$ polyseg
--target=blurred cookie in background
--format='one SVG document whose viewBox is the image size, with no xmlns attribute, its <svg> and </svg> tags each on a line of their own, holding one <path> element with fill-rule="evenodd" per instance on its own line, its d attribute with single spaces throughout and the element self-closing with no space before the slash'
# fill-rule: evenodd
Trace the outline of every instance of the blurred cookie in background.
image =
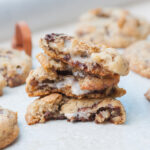
<svg viewBox="0 0 150 150">
<path fill-rule="evenodd" d="M 6 82 L 3 76 L 0 74 L 0 97 L 3 93 L 3 89 L 6 85 Z"/>
<path fill-rule="evenodd" d="M 11 87 L 15 87 L 25 83 L 25 81 L 29 73 L 32 66 L 32 61 L 31 57 L 27 55 L 24 51 L 20 51 L 12 49 L 2 49 L 1 47 L 0 52 L 0 74 L 5 78 L 7 85 L 7 86 Z"/>
<path fill-rule="evenodd" d="M 0 108 L 0 149 L 4 148 L 9 145 L 13 142 L 15 141 L 19 134 L 19 129 L 17 119 L 17 113 L 7 109 L 5 109 L 1 107 Z"/>
<path fill-rule="evenodd" d="M 124 53 L 125 56 L 129 62 L 130 68 L 131 70 L 139 74 L 144 77 L 149 78 L 150 78 L 150 41 L 142 40 L 143 41 L 139 41 L 133 44 L 126 49 Z"/>
<path fill-rule="evenodd" d="M 77 37 L 87 41 L 90 41 L 96 44 L 102 43 L 115 48 L 124 48 L 137 41 L 143 39 L 147 38 L 150 32 L 150 23 L 145 20 L 141 18 L 138 18 L 134 16 L 129 12 L 125 10 L 118 8 L 96 8 L 98 9 L 91 10 L 81 16 L 80 19 L 79 24 L 76 31 L 76 35 Z"/>
</svg>

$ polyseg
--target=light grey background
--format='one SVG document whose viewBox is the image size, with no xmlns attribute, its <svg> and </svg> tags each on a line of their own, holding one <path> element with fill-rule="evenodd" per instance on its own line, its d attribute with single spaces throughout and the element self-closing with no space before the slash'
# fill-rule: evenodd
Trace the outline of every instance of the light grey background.
<svg viewBox="0 0 150 150">
<path fill-rule="evenodd" d="M 134 4 L 138 2 L 143 2 L 143 0 L 0 0 L 0 41 L 11 39 L 14 30 L 14 26 L 17 21 L 22 20 L 26 21 L 29 25 L 32 31 L 33 32 L 45 29 L 45 28 L 49 28 L 53 26 L 57 26 L 61 24 L 67 23 L 72 21 L 76 21 L 79 15 L 84 12 L 92 8 L 104 6 L 121 6 L 130 5 Z"/>
</svg>

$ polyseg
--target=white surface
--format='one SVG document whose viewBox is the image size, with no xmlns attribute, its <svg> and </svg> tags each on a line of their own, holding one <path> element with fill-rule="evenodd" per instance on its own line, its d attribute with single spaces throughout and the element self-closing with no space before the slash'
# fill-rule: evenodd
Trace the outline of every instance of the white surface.
<svg viewBox="0 0 150 150">
<path fill-rule="evenodd" d="M 24 117 L 26 110 L 27 105 L 31 103 L 35 98 L 29 98 L 25 92 L 25 85 L 13 89 L 7 88 L 4 91 L 4 96 L 0 97 L 0 105 L 18 112 L 18 118 L 20 130 L 20 135 L 17 141 L 12 145 L 7 148 L 7 150 L 84 150 L 134 150 L 150 150 L 150 103 L 145 99 L 144 94 L 150 86 L 150 80 L 141 77 L 130 71 L 130 74 L 126 77 L 122 77 L 120 83 L 120 87 L 126 88 L 127 94 L 120 99 L 126 109 L 127 115 L 127 119 L 126 124 L 122 125 L 105 124 L 99 125 L 90 122 L 86 123 L 69 123 L 65 121 L 50 121 L 44 124 L 39 124 L 28 126 L 25 121 Z M 52 29 L 48 32 L 61 32 L 70 33 L 74 27 L 74 25 L 69 26 L 65 26 L 58 29 Z M 40 51 L 36 44 L 35 45 L 33 57 L 34 63 L 34 67 L 38 65 L 34 55 Z M 39 38 L 42 34 L 38 34 L 33 37 L 35 44 Z M 143 10 L 139 5 L 136 9 L 134 8 L 135 12 L 139 13 L 137 10 Z M 148 7 L 146 7 L 145 12 L 148 12 Z"/>
</svg>

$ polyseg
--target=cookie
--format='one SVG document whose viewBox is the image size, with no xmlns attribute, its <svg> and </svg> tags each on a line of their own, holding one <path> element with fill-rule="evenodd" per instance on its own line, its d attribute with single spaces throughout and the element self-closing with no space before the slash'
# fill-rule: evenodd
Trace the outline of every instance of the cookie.
<svg viewBox="0 0 150 150">
<path fill-rule="evenodd" d="M 14 87 L 25 83 L 25 81 L 29 73 L 32 66 L 32 64 L 31 57 L 27 56 L 24 51 L 20 51 L 9 49 L 0 49 L 0 74 L 2 74 L 5 79 L 7 83 L 7 86 Z"/>
<path fill-rule="evenodd" d="M 141 75 L 142 76 L 149 78 L 150 78 L 150 41 L 146 41 L 142 40 L 144 41 L 140 41 L 133 44 L 126 49 L 124 54 L 127 59 L 128 59 L 130 68 L 131 70 Z"/>
<path fill-rule="evenodd" d="M 120 101 L 110 98 L 105 98 L 103 99 L 81 99 L 83 100 L 74 99 L 67 101 L 61 108 L 61 114 L 64 114 L 68 121 L 74 122 L 81 121 L 94 121 L 97 123 L 102 123 L 107 121 L 111 122 L 115 124 L 122 124 L 125 122 L 126 118 L 126 114 L 124 108 L 121 103 Z"/>
<path fill-rule="evenodd" d="M 100 77 L 93 76 L 89 74 L 69 68 L 70 67 L 66 64 L 65 64 L 58 60 L 57 61 L 53 59 L 49 56 L 43 53 L 41 53 L 37 55 L 37 58 L 43 68 L 44 68 L 43 71 L 51 72 L 55 70 L 58 74 L 64 76 L 69 75 L 73 75 L 79 81 L 80 87 L 83 90 L 101 90 L 111 86 L 116 85 L 119 81 L 120 76 L 118 75 L 116 75 L 104 77 L 98 78 Z"/>
<path fill-rule="evenodd" d="M 148 89 L 148 90 L 144 95 L 149 102 L 150 100 L 150 89 Z"/>
<path fill-rule="evenodd" d="M 17 113 L 14 112 L 7 109 L 5 109 L 1 107 L 0 108 L 0 149 L 1 149 L 7 146 L 13 142 L 15 141 L 18 136 L 19 132 L 19 129 L 17 121 Z"/>
<path fill-rule="evenodd" d="M 41 38 L 40 42 L 40 46 L 44 51 L 44 52 L 50 56 L 54 59 L 58 59 L 76 69 L 82 71 L 95 75 L 103 76 L 115 74 L 122 75 L 127 75 L 129 71 L 128 64 L 128 63 L 124 57 L 118 53 L 115 49 L 107 47 L 103 45 L 96 46 L 90 43 L 86 43 L 73 37 L 63 34 L 56 34 L 52 33 L 47 35 L 43 38 Z"/>
<path fill-rule="evenodd" d="M 107 121 L 111 122 L 115 124 L 122 124 L 125 122 L 126 118 L 126 114 L 124 109 L 122 105 L 119 101 L 116 100 L 111 98 L 97 99 L 81 99 L 83 100 L 75 99 L 68 99 L 67 97 L 63 96 L 60 94 L 52 94 L 45 97 L 41 98 L 40 98 L 34 101 L 28 106 L 27 111 L 25 117 L 28 124 L 31 125 L 39 122 L 42 123 L 48 121 L 46 120 L 61 119 L 66 119 L 71 122 L 75 122 L 80 121 L 84 122 L 87 121 L 94 121 L 97 123 L 102 123 Z"/>
<path fill-rule="evenodd" d="M 114 48 L 124 48 L 135 42 L 139 40 L 146 39 L 150 32 L 150 23 L 145 20 L 141 18 L 138 18 L 134 16 L 129 12 L 125 10 L 117 8 L 96 8 L 98 9 L 91 10 L 81 16 L 80 19 L 79 23 L 76 30 L 76 35 L 78 38 L 83 40 L 92 42 L 96 44 L 102 43 Z"/>
<path fill-rule="evenodd" d="M 42 123 L 48 120 L 59 119 L 64 119 L 65 117 L 59 113 L 60 109 L 60 107 L 64 102 L 64 101 L 61 94 L 54 94 L 56 93 L 52 94 L 42 98 L 40 98 L 34 101 L 28 106 L 27 111 L 25 116 L 26 122 L 27 120 L 28 125 L 31 125 L 39 122 Z"/>
<path fill-rule="evenodd" d="M 48 72 L 47 72 L 41 67 L 40 67 L 36 69 L 32 71 L 31 71 L 26 81 L 26 92 L 27 92 L 29 96 L 40 96 L 47 95 L 53 93 L 60 93 L 64 94 L 69 97 L 73 97 L 80 98 L 84 97 L 93 98 L 102 98 L 107 96 L 118 97 L 119 97 L 125 94 L 127 92 L 123 89 L 116 86 L 119 81 L 119 77 L 117 76 L 111 79 L 112 78 L 100 78 L 89 76 L 88 75 L 83 78 L 76 78 L 72 75 L 68 75 L 64 76 L 65 75 L 60 75 L 52 70 Z"/>
<path fill-rule="evenodd" d="M 6 85 L 6 82 L 2 75 L 0 73 L 0 97 L 3 93 L 3 89 Z"/>
</svg>

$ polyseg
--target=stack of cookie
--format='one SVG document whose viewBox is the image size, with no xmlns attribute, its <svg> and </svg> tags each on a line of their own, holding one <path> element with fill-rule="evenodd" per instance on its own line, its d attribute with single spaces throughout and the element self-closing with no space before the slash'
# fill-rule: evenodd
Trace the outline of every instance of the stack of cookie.
<svg viewBox="0 0 150 150">
<path fill-rule="evenodd" d="M 48 120 L 55 119 L 66 119 L 71 122 L 80 121 L 94 121 L 97 123 L 101 123 L 107 121 L 112 122 L 116 124 L 121 124 L 125 122 L 126 116 L 124 108 L 120 102 L 120 101 L 114 99 L 114 98 L 123 96 L 126 92 L 124 89 L 118 87 L 120 76 L 124 76 L 128 74 L 129 68 L 128 63 L 115 49 L 107 47 L 103 45 L 93 45 L 90 43 L 86 43 L 79 40 L 73 37 L 63 34 L 56 34 L 52 33 L 47 35 L 40 40 L 40 46 L 44 52 L 37 55 L 37 58 L 41 65 L 41 67 L 31 71 L 27 79 L 26 83 L 26 91 L 29 96 L 39 96 L 40 98 L 32 102 L 29 106 L 27 110 L 26 116 L 26 120 L 29 125 L 40 122 L 44 122 Z"/>
</svg>

